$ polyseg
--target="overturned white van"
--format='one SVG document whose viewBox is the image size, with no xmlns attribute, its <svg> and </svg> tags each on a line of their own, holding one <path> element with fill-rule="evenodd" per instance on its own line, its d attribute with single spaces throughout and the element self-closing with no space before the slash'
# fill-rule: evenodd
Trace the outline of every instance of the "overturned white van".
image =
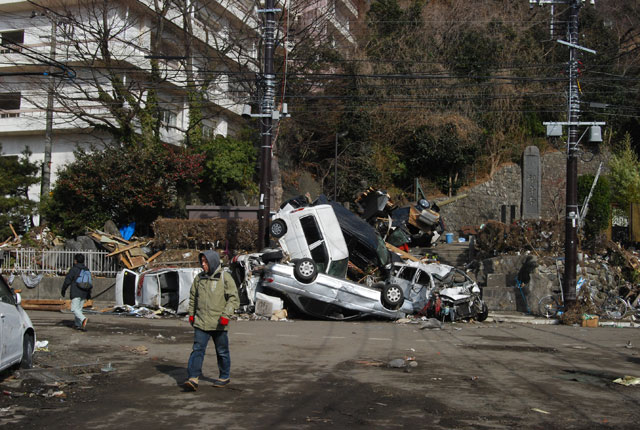
<svg viewBox="0 0 640 430">
<path fill-rule="evenodd" d="M 315 263 L 318 272 L 327 274 L 341 278 L 345 277 L 347 272 L 349 252 L 337 218 L 333 208 L 327 204 L 295 208 L 288 204 L 275 214 L 271 220 L 270 231 L 271 235 L 278 240 L 282 249 L 293 259 L 311 258 Z"/>
<path fill-rule="evenodd" d="M 196 275 L 201 272 L 202 268 L 159 268 L 137 273 L 127 269 L 120 271 L 116 276 L 115 293 L 116 305 L 144 306 L 151 308 L 164 308 L 182 315 L 188 311 L 190 289 Z"/>
</svg>

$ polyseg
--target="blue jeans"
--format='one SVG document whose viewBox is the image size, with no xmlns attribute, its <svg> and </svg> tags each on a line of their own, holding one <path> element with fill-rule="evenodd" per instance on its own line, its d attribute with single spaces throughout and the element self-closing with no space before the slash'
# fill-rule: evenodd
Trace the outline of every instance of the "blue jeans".
<svg viewBox="0 0 640 430">
<path fill-rule="evenodd" d="M 215 346 L 220 379 L 228 379 L 230 376 L 230 354 L 228 340 L 228 335 L 227 331 L 204 331 L 198 328 L 194 327 L 194 340 L 193 349 L 188 361 L 188 378 L 200 377 L 202 374 L 202 369 L 206 348 L 210 337 L 213 338 Z"/>
<path fill-rule="evenodd" d="M 84 304 L 86 300 L 78 297 L 71 299 L 71 310 L 74 315 L 74 321 L 75 327 L 80 328 L 82 324 L 86 317 L 83 315 L 82 311 Z"/>
</svg>

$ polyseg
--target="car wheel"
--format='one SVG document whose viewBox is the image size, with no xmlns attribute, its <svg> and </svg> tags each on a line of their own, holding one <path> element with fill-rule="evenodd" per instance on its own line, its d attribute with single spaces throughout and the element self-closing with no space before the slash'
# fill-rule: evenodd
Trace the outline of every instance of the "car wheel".
<svg viewBox="0 0 640 430">
<path fill-rule="evenodd" d="M 294 275 L 296 279 L 300 282 L 305 283 L 309 283 L 314 281 L 317 275 L 317 268 L 314 261 L 309 258 L 304 258 L 294 261 Z"/>
<path fill-rule="evenodd" d="M 23 340 L 23 352 L 22 359 L 20 363 L 20 367 L 24 369 L 28 369 L 32 368 L 33 364 L 34 341 L 33 336 L 29 334 L 25 334 Z"/>
<path fill-rule="evenodd" d="M 285 235 L 287 231 L 287 227 L 285 222 L 284 221 L 280 219 L 276 219 L 271 222 L 270 230 L 271 234 L 274 238 L 278 239 Z"/>
<path fill-rule="evenodd" d="M 404 298 L 402 290 L 398 285 L 394 284 L 390 284 L 385 286 L 382 290 L 381 299 L 383 306 L 391 310 L 396 310 L 400 308 L 404 302 Z"/>
<path fill-rule="evenodd" d="M 487 319 L 489 311 L 487 306 L 485 302 L 481 302 L 481 311 L 475 316 L 476 321 L 481 322 L 485 321 Z"/>
</svg>

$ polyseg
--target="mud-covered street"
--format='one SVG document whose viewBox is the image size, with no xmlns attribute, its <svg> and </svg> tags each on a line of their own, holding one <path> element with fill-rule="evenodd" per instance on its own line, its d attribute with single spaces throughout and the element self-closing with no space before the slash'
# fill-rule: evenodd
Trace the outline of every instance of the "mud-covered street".
<svg viewBox="0 0 640 430">
<path fill-rule="evenodd" d="M 345 322 L 295 321 L 291 322 L 235 321 L 231 322 L 232 384 L 216 389 L 210 384 L 217 375 L 214 349 L 209 346 L 199 391 L 192 393 L 183 392 L 181 384 L 186 379 L 186 363 L 191 347 L 191 328 L 180 318 L 151 319 L 91 314 L 87 333 L 74 330 L 68 325 L 72 315 L 55 312 L 30 312 L 39 340 L 48 340 L 48 351 L 36 352 L 33 370 L 20 371 L 18 375 L 1 374 L 0 427 L 29 429 L 198 428 L 395 428 L 468 429 L 533 428 L 537 429 L 636 428 L 639 418 L 640 386 L 622 386 L 611 381 L 625 375 L 640 376 L 640 331 L 632 328 L 596 328 L 492 322 L 446 324 L 443 330 L 421 329 L 419 325 L 375 321 Z M 396 358 L 415 358 L 416 367 L 390 368 L 387 363 Z"/>
</svg>

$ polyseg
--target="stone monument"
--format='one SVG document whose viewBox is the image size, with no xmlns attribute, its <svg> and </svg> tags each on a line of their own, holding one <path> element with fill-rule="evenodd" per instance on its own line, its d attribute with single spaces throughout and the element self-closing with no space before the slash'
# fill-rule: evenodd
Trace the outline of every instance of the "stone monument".
<svg viewBox="0 0 640 430">
<path fill-rule="evenodd" d="M 535 146 L 529 146 L 525 149 L 523 157 L 522 180 L 522 219 L 539 219 L 541 211 L 541 165 L 539 149 Z"/>
</svg>

